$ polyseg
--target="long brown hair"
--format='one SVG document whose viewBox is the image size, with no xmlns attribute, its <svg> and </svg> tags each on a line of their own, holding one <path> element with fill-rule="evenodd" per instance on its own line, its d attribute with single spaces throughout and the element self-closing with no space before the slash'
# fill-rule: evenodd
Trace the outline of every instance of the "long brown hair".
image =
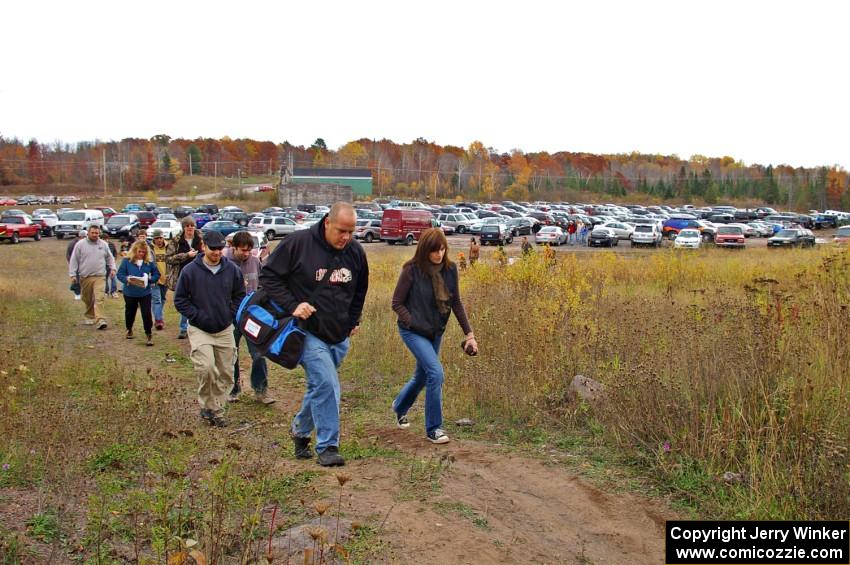
<svg viewBox="0 0 850 565">
<path fill-rule="evenodd" d="M 412 265 L 418 266 L 421 270 L 426 271 L 428 266 L 432 264 L 429 258 L 429 253 L 442 249 L 446 249 L 441 264 L 443 269 L 451 268 L 452 262 L 449 258 L 448 247 L 448 243 L 444 232 L 439 228 L 429 228 L 422 232 L 414 255 L 410 260 L 405 263 L 405 266 Z"/>
</svg>

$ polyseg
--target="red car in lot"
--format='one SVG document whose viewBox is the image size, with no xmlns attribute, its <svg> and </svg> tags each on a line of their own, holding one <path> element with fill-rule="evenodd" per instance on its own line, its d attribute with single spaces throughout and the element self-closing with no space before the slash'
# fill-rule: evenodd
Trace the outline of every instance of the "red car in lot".
<svg viewBox="0 0 850 565">
<path fill-rule="evenodd" d="M 32 221 L 28 216 L 19 216 L 6 216 L 0 217 L 0 240 L 7 240 L 16 245 L 22 237 L 32 238 L 37 241 L 41 239 L 43 225 Z"/>
<path fill-rule="evenodd" d="M 117 213 L 113 208 L 105 206 L 94 206 L 94 209 L 100 210 L 103 214 L 105 220 L 107 220 L 111 217 Z"/>
<path fill-rule="evenodd" d="M 141 211 L 136 213 L 136 215 L 138 218 L 140 227 L 147 229 L 156 221 L 157 217 L 153 212 L 147 211 Z"/>
<path fill-rule="evenodd" d="M 723 225 L 719 225 L 717 229 L 714 242 L 716 246 L 721 247 L 744 249 L 745 245 L 745 235 L 742 228 L 737 226 Z"/>
<path fill-rule="evenodd" d="M 5 197 L 0 197 L 0 205 L 5 206 L 12 206 L 17 205 L 17 201 L 13 198 Z"/>
</svg>

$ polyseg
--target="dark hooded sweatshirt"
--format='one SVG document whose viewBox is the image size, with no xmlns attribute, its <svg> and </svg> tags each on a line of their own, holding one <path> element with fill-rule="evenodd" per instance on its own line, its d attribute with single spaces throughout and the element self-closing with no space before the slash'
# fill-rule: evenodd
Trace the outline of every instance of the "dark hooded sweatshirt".
<svg viewBox="0 0 850 565">
<path fill-rule="evenodd" d="M 309 302 L 317 311 L 309 318 L 300 322 L 301 327 L 328 343 L 335 344 L 347 338 L 353 328 L 359 324 L 368 286 L 368 265 L 365 253 L 359 243 L 353 240 L 342 250 L 337 250 L 328 244 L 324 236 L 324 226 L 327 215 L 309 229 L 295 232 L 282 241 L 270 256 L 260 274 L 260 285 L 269 297 L 291 314 L 301 302 Z M 330 278 L 323 283 L 314 299 L 308 300 L 329 267 L 331 271 Z"/>
<path fill-rule="evenodd" d="M 174 303 L 178 312 L 186 317 L 191 325 L 208 333 L 217 333 L 223 331 L 233 322 L 239 306 L 245 295 L 245 286 L 241 271 L 233 262 L 224 257 L 221 258 L 220 267 L 215 274 L 203 263 L 203 253 L 199 255 L 182 269 L 175 292 Z"/>
</svg>

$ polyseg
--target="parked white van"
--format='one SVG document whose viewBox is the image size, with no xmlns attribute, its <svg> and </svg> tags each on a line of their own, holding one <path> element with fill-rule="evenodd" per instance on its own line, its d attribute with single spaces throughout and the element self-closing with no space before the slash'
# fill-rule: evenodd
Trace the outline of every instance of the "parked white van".
<svg viewBox="0 0 850 565">
<path fill-rule="evenodd" d="M 102 211 L 94 209 L 81 209 L 64 212 L 59 215 L 59 220 L 54 231 L 57 238 L 62 239 L 66 235 L 75 236 L 81 230 L 87 230 L 91 225 L 96 225 L 102 228 L 105 224 L 104 217 Z"/>
</svg>

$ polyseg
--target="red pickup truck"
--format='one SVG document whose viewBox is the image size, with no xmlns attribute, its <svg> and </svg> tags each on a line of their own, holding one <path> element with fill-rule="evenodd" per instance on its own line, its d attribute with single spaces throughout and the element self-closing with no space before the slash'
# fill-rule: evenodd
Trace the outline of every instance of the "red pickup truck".
<svg viewBox="0 0 850 565">
<path fill-rule="evenodd" d="M 41 239 L 43 227 L 41 223 L 36 223 L 26 216 L 4 216 L 0 218 L 0 240 L 7 239 L 13 244 L 19 243 L 21 237 L 30 237 L 37 241 Z"/>
</svg>

